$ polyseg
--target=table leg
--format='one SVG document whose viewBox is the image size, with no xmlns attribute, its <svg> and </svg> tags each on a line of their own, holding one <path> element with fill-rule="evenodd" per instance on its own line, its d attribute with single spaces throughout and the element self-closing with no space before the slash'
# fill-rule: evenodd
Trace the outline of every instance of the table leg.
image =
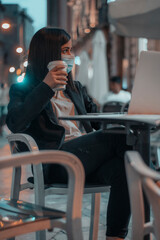
<svg viewBox="0 0 160 240">
<path fill-rule="evenodd" d="M 145 163 L 149 166 L 150 166 L 150 128 L 148 127 L 144 128 L 139 129 L 141 128 L 139 128 L 137 132 L 138 135 L 136 144 L 135 145 L 135 150 L 139 151 L 139 152 L 141 155 Z"/>
<path fill-rule="evenodd" d="M 147 165 L 148 166 L 150 166 L 150 127 L 142 127 L 137 130 L 138 138 L 137 136 L 137 141 L 135 145 L 135 150 L 137 150 L 141 155 L 144 161 Z M 150 208 L 147 201 L 146 197 L 144 196 L 145 214 L 145 220 L 146 222 L 150 221 Z M 150 238 L 148 234 L 145 238 L 144 236 L 144 240 L 149 240 Z"/>
</svg>

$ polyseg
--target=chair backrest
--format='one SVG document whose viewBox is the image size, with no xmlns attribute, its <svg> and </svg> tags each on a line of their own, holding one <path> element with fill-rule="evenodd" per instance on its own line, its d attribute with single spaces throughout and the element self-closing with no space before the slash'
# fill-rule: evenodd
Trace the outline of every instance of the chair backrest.
<svg viewBox="0 0 160 240">
<path fill-rule="evenodd" d="M 129 101 L 125 103 L 124 103 L 121 108 L 121 111 L 119 112 L 124 113 L 128 112 L 128 108 L 129 108 L 130 101 Z"/>
<path fill-rule="evenodd" d="M 157 240 L 160 239 L 160 190 L 152 180 L 156 181 L 160 179 L 160 174 L 149 168 L 143 161 L 139 153 L 134 151 L 128 151 L 125 155 L 125 164 L 129 191 L 131 208 L 132 216 L 132 240 L 138 239 L 139 240 L 143 240 L 145 235 L 152 233 L 154 234 Z M 146 223 L 145 222 L 144 206 L 143 191 L 145 193 L 150 205 L 152 206 L 154 220 Z M 155 188 L 156 190 L 158 192 L 155 192 Z"/>
<path fill-rule="evenodd" d="M 46 163 L 59 164 L 65 167 L 67 171 L 69 176 L 68 187 L 67 216 L 67 220 L 66 224 L 64 223 L 63 222 L 64 229 L 66 229 L 65 225 L 66 225 L 75 230 L 75 234 L 74 238 L 68 238 L 71 239 L 76 239 L 76 230 L 77 228 L 81 228 L 81 214 L 82 200 L 84 184 L 84 169 L 82 164 L 78 158 L 74 155 L 73 154 L 61 151 L 53 151 L 49 150 L 51 151 L 41 151 L 15 154 L 11 156 L 1 157 L 0 160 L 0 169 L 3 169 L 8 167 L 12 167 L 16 168 L 20 166 L 25 165 L 32 164 L 33 166 L 39 164 Z M 83 238 L 82 234 L 79 239 L 83 239 Z M 56 226 L 60 226 L 62 225 L 58 225 Z M 74 219 L 74 221 L 71 220 Z"/>
<path fill-rule="evenodd" d="M 41 196 L 45 196 L 44 189 L 44 182 L 42 165 L 40 162 L 40 164 L 34 165 L 33 164 L 34 183 L 35 198 L 35 202 L 40 205 L 44 205 L 45 198 Z M 17 147 L 16 143 L 19 142 L 21 142 L 25 144 L 29 150 L 31 152 L 35 152 L 39 151 L 38 146 L 34 140 L 33 138 L 26 134 L 11 134 L 7 136 L 7 137 L 10 147 L 11 152 L 12 154 L 17 153 L 16 147 Z M 11 199 L 19 199 L 19 195 L 20 191 L 25 189 L 33 187 L 33 185 L 28 182 L 26 182 L 22 184 L 20 184 L 21 180 L 21 167 L 18 167 L 13 169 L 12 183 L 11 192 Z"/>
<path fill-rule="evenodd" d="M 112 102 L 107 102 L 103 105 L 102 110 L 102 112 L 121 112 L 121 109 L 124 104 L 125 103 L 114 101 L 110 101 Z"/>
<path fill-rule="evenodd" d="M 43 180 L 43 177 L 42 164 L 38 164 L 34 166 L 33 165 L 34 180 L 34 184 L 28 183 L 20 184 L 21 174 L 21 168 L 19 167 L 14 168 L 13 172 L 12 185 L 11 198 L 14 199 L 18 199 L 19 197 L 19 192 L 22 190 L 29 188 L 29 187 L 34 188 L 35 192 L 35 202 L 38 204 L 43 206 L 45 202 L 45 196 L 53 194 L 67 194 L 68 189 L 66 185 L 67 184 L 55 184 L 47 185 L 47 188 L 45 188 Z M 87 194 L 92 194 L 91 203 L 91 218 L 90 230 L 89 239 L 98 239 L 98 226 L 99 222 L 100 202 L 100 196 L 102 192 L 109 192 L 110 190 L 110 186 L 103 185 L 87 184 L 84 189 L 84 193 Z M 34 151 L 38 152 L 38 147 L 36 143 L 32 137 L 26 134 L 19 133 L 17 134 L 11 134 L 7 137 L 11 150 L 12 153 L 14 153 L 16 148 L 16 144 L 18 141 L 26 144 L 29 150 L 33 152 Z M 72 209 L 71 209 L 66 210 L 72 213 Z M 71 224 L 70 218 L 69 220 L 69 224 Z"/>
</svg>

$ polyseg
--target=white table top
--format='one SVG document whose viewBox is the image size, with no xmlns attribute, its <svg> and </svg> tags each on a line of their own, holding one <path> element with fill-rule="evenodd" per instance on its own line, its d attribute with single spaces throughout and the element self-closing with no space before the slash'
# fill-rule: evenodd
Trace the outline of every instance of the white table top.
<svg viewBox="0 0 160 240">
<path fill-rule="evenodd" d="M 160 115 L 145 115 L 137 114 L 139 115 L 130 114 L 112 113 L 94 113 L 85 115 L 67 116 L 63 116 L 58 119 L 67 120 L 77 120 L 81 121 L 85 120 L 92 121 L 99 121 L 109 123 L 127 123 L 131 122 L 130 123 L 150 125 L 151 126 L 156 127 L 160 126 Z"/>
</svg>

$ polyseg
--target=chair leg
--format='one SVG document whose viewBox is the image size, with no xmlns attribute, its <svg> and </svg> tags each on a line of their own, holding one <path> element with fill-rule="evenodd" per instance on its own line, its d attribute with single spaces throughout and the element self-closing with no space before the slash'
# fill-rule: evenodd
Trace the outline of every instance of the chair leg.
<svg viewBox="0 0 160 240">
<path fill-rule="evenodd" d="M 40 231 L 36 232 L 36 240 L 46 240 L 46 231 L 44 230 L 42 231 Z M 44 202 L 44 198 L 42 196 L 38 196 L 38 199 L 36 194 L 35 193 L 35 203 L 42 206 L 45 206 Z M 43 201 L 43 205 L 42 203 Z"/>
<path fill-rule="evenodd" d="M 36 232 L 36 240 L 45 240 L 46 238 L 46 234 L 45 229 L 44 231 L 40 231 Z"/>
<path fill-rule="evenodd" d="M 12 199 L 18 200 L 19 198 L 20 187 L 21 173 L 21 168 L 19 167 L 17 167 L 13 169 L 12 178 L 11 194 L 10 198 L 11 196 L 11 200 Z"/>
<path fill-rule="evenodd" d="M 77 218 L 78 219 L 71 219 L 73 220 L 69 223 L 67 223 L 66 231 L 67 233 L 67 239 L 70 240 L 83 240 L 82 224 L 82 223 L 81 219 Z"/>
<path fill-rule="evenodd" d="M 92 193 L 91 206 L 91 214 L 90 229 L 89 240 L 96 240 L 98 239 L 98 235 L 99 221 L 100 211 L 100 207 L 101 193 Z"/>
<path fill-rule="evenodd" d="M 22 168 L 18 167 L 13 169 L 12 178 L 11 193 L 10 198 L 11 196 L 11 200 L 12 199 L 18 200 L 19 199 L 20 185 L 21 173 L 21 169 Z M 11 238 L 7 239 L 9 240 L 15 240 L 15 237 Z"/>
<path fill-rule="evenodd" d="M 35 197 L 35 204 L 42 206 L 45 206 L 45 196 L 44 187 L 42 187 L 44 183 L 42 184 L 43 183 L 39 181 L 42 181 L 40 178 L 38 182 L 38 178 L 37 180 L 36 175 L 34 179 L 35 181 L 34 185 Z M 46 240 L 46 234 L 45 230 L 37 232 L 36 233 L 36 240 Z M 37 164 L 36 168 L 35 166 L 33 167 L 38 169 L 36 170 L 39 170 L 39 166 Z"/>
<path fill-rule="evenodd" d="M 158 146 L 157 145 L 156 154 L 156 165 L 157 169 L 160 169 L 160 147 Z"/>
</svg>

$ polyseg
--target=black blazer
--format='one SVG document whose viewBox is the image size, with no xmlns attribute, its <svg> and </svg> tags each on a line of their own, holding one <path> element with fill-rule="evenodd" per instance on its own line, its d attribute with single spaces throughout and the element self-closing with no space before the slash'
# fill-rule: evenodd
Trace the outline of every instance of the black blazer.
<svg viewBox="0 0 160 240">
<path fill-rule="evenodd" d="M 36 86 L 37 87 L 30 86 L 26 83 L 21 83 L 13 84 L 10 89 L 10 101 L 8 107 L 8 114 L 6 120 L 7 125 L 11 132 L 16 133 L 25 133 L 31 135 L 35 140 L 40 149 L 59 149 L 63 143 L 65 135 L 65 130 L 63 126 L 58 125 L 58 121 L 55 114 L 54 114 L 50 100 L 54 95 L 55 93 L 48 85 L 43 82 Z M 75 81 L 74 82 L 78 91 L 76 92 L 71 89 L 68 84 L 66 88 L 66 92 L 74 104 L 78 113 L 79 114 L 83 114 L 97 112 L 97 106 L 87 94 L 86 91 L 79 82 Z M 100 123 L 91 123 L 88 121 L 82 123 L 86 131 L 89 132 L 93 131 L 93 127 L 96 130 L 100 128 Z"/>
</svg>

